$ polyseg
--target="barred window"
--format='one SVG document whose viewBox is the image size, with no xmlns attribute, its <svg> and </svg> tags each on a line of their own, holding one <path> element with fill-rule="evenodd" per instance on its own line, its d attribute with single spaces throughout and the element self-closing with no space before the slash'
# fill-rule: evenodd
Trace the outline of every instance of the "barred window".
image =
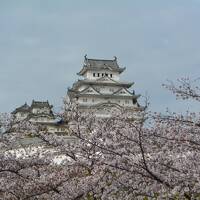
<svg viewBox="0 0 200 200">
<path fill-rule="evenodd" d="M 87 98 L 83 98 L 83 102 L 87 102 Z"/>
<path fill-rule="evenodd" d="M 125 104 L 129 104 L 129 100 L 125 100 Z"/>
</svg>

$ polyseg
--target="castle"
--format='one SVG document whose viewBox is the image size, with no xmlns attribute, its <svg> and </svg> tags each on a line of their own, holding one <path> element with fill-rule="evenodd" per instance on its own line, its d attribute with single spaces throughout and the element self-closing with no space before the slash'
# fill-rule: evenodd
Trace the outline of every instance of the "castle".
<svg viewBox="0 0 200 200">
<path fill-rule="evenodd" d="M 125 82 L 120 80 L 120 75 L 124 72 L 126 68 L 119 66 L 116 57 L 110 60 L 98 59 L 90 59 L 85 56 L 84 60 L 84 64 L 78 75 L 82 77 L 82 78 L 75 82 L 71 88 L 69 88 L 67 93 L 71 102 L 78 104 L 79 109 L 84 112 L 95 112 L 96 116 L 103 117 L 109 117 L 112 109 L 120 110 L 124 110 L 133 114 L 136 114 L 144 109 L 143 107 L 139 105 L 137 99 L 141 96 L 135 94 L 134 90 L 131 92 L 129 89 L 133 86 L 134 82 Z M 65 126 L 61 122 L 56 120 L 52 110 L 53 105 L 50 105 L 48 101 L 44 102 L 36 101 L 33 100 L 31 106 L 27 105 L 26 103 L 20 107 L 15 109 L 12 113 L 17 121 L 28 120 L 35 123 L 41 124 L 46 126 L 50 132 L 61 132 L 65 130 Z"/>
<path fill-rule="evenodd" d="M 48 103 L 50 102 L 46 101 L 34 101 L 33 99 L 31 106 L 30 106 L 26 103 L 23 105 L 17 108 L 11 113 L 14 117 L 16 121 L 17 122 L 25 120 L 45 126 L 48 132 L 53 133 L 57 133 L 61 134 L 66 132 L 66 126 L 63 122 L 63 121 L 59 119 L 60 120 L 57 119 L 52 110 L 53 106 Z"/>
<path fill-rule="evenodd" d="M 83 78 L 74 83 L 72 87 L 68 89 L 68 95 L 71 101 L 78 104 L 80 109 L 84 111 L 90 111 L 95 110 L 98 116 L 109 116 L 110 108 L 123 109 L 130 111 L 135 112 L 143 108 L 138 104 L 137 100 L 140 95 L 135 95 L 135 92 L 130 92 L 129 89 L 135 83 L 131 82 L 125 82 L 120 80 L 120 76 L 125 70 L 125 68 L 119 66 L 117 62 L 117 58 L 115 56 L 113 60 L 93 59 L 89 59 L 85 55 L 84 64 L 81 71 L 77 74 Z"/>
<path fill-rule="evenodd" d="M 40 122 L 38 123 L 53 122 L 55 119 L 55 117 L 52 110 L 53 106 L 48 103 L 50 102 L 46 101 L 43 102 L 39 101 L 34 101 L 33 99 L 31 106 L 30 106 L 26 103 L 23 105 L 15 109 L 12 113 L 13 115 L 14 113 L 15 118 L 17 121 L 21 121 L 27 119 L 31 121 L 32 122 Z"/>
</svg>

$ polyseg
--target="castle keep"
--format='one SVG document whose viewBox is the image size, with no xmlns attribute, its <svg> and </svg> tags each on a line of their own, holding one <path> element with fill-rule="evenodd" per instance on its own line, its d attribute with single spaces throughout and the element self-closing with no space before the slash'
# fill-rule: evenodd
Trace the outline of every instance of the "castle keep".
<svg viewBox="0 0 200 200">
<path fill-rule="evenodd" d="M 111 108 L 126 109 L 130 111 L 136 111 L 141 109 L 137 101 L 137 100 L 140 95 L 135 95 L 134 91 L 131 92 L 129 89 L 133 86 L 134 82 L 125 82 L 120 80 L 120 75 L 124 72 L 125 68 L 119 66 L 115 56 L 113 60 L 93 59 L 89 59 L 85 55 L 84 64 L 81 70 L 78 74 L 82 78 L 75 82 L 72 87 L 68 89 L 68 96 L 72 102 L 76 102 L 79 106 L 81 110 L 85 111 L 94 110 L 102 115 Z"/>
</svg>

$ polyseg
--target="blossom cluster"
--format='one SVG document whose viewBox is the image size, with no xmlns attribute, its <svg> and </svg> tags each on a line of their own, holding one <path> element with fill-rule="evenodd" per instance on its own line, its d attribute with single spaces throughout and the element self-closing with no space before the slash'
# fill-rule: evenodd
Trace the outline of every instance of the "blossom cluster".
<svg viewBox="0 0 200 200">
<path fill-rule="evenodd" d="M 82 113 L 76 105 L 66 103 L 60 116 L 69 126 L 68 136 L 59 136 L 55 134 L 50 134 L 40 127 L 26 122 L 22 122 L 14 126 L 13 132 L 8 127 L 7 133 L 2 135 L 0 142 L 0 198 L 7 200 L 19 200 L 47 199 L 54 200 L 58 199 L 79 200 L 83 199 L 94 200 L 100 200 L 164 199 L 200 199 L 200 117 L 198 113 L 187 113 L 183 115 L 168 112 L 165 114 L 144 112 L 138 113 L 140 117 L 134 120 L 125 112 L 113 112 L 112 117 L 106 118 L 99 118 L 95 117 L 95 113 Z M 175 84 L 167 85 L 166 87 L 182 98 L 193 98 L 197 101 L 198 87 L 195 92 L 188 79 L 180 79 L 181 87 L 176 88 Z M 15 143 L 19 138 L 27 136 L 27 134 L 40 139 L 43 144 L 32 146 L 16 146 Z M 9 127 L 13 127 L 12 122 L 11 120 Z M 1 120 L 2 125 L 6 123 Z M 70 137 L 76 140 L 69 140 Z M 59 162 L 55 161 L 59 158 Z"/>
</svg>

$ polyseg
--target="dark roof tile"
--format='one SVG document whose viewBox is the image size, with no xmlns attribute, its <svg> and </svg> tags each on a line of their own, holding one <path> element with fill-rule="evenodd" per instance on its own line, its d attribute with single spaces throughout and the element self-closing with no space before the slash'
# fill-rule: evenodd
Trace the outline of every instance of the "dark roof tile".
<svg viewBox="0 0 200 200">
<path fill-rule="evenodd" d="M 97 59 L 90 59 L 86 57 L 88 56 L 85 56 L 84 65 L 82 69 L 78 74 L 79 75 L 83 75 L 87 70 L 92 69 L 98 70 L 101 69 L 108 69 L 112 71 L 118 71 L 120 73 L 124 71 L 126 69 L 124 68 L 120 68 L 117 62 L 117 58 L 115 56 L 113 60 Z"/>
<path fill-rule="evenodd" d="M 25 104 L 15 109 L 12 113 L 12 114 L 16 114 L 18 112 L 29 112 L 30 111 L 30 107 L 26 102 Z"/>
<path fill-rule="evenodd" d="M 45 108 L 43 107 L 51 108 L 54 106 L 50 105 L 48 101 L 37 101 L 33 100 L 31 106 L 31 108 Z"/>
</svg>

